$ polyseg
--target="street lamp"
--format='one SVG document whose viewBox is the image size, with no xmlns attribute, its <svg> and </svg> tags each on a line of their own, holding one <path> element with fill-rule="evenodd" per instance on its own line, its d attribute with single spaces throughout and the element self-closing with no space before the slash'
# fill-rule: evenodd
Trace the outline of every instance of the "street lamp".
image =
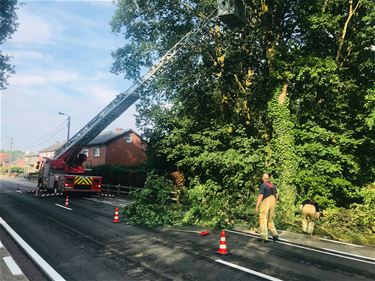
<svg viewBox="0 0 375 281">
<path fill-rule="evenodd" d="M 69 116 L 69 115 L 62 112 L 58 112 L 59 115 L 62 115 L 67 116 L 67 125 L 68 129 L 67 134 L 67 142 L 69 141 L 70 137 L 70 124 L 71 116 Z"/>
</svg>

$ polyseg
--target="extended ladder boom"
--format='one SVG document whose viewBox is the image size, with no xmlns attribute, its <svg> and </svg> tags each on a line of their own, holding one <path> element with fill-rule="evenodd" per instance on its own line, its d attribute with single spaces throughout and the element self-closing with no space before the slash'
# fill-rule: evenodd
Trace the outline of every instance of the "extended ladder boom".
<svg viewBox="0 0 375 281">
<path fill-rule="evenodd" d="M 66 143 L 61 148 L 57 150 L 54 159 L 58 159 L 63 160 L 66 164 L 70 165 L 74 159 L 84 146 L 85 146 L 92 140 L 111 123 L 139 99 L 141 91 L 148 88 L 158 75 L 164 72 L 166 68 L 174 62 L 176 58 L 186 53 L 192 45 L 196 44 L 202 37 L 205 33 L 207 27 L 214 22 L 216 16 L 214 17 L 209 17 L 198 26 L 188 33 L 177 43 L 155 64 L 149 69 L 147 73 L 142 76 L 140 80 L 135 83 L 127 90 L 119 95 L 98 114 Z"/>
</svg>

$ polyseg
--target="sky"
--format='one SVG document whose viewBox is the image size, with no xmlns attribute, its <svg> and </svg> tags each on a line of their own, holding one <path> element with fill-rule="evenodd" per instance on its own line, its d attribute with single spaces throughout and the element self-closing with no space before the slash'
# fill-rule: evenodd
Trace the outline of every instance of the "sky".
<svg viewBox="0 0 375 281">
<path fill-rule="evenodd" d="M 12 57 L 11 63 L 15 66 L 16 73 L 8 79 L 8 88 L 0 93 L 1 111 L 1 149 L 10 150 L 11 137 L 13 141 L 13 150 L 21 150 L 25 152 L 37 152 L 46 147 L 57 142 L 66 140 L 67 134 L 66 117 L 57 113 L 62 112 L 71 116 L 71 125 L 70 136 L 74 135 L 121 92 L 125 91 L 132 84 L 122 77 L 112 74 L 110 70 L 113 59 L 110 52 L 123 45 L 124 39 L 117 35 L 112 33 L 109 23 L 115 11 L 115 7 L 111 1 L 94 1 L 84 0 L 72 1 L 62 0 L 58 1 L 52 0 L 37 1 L 31 0 L 23 0 L 24 4 L 17 10 L 19 27 L 10 40 L 1 46 L 2 51 Z M 135 124 L 135 106 L 133 105 L 105 130 L 120 128 L 137 130 Z"/>
</svg>

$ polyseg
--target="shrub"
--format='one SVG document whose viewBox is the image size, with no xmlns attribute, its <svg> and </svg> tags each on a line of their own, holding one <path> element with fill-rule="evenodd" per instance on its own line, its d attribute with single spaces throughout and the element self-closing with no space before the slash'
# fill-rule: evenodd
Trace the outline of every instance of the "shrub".
<svg viewBox="0 0 375 281">
<path fill-rule="evenodd" d="M 124 213 L 127 218 L 127 222 L 134 224 L 143 224 L 148 226 L 165 225 L 173 225 L 178 224 L 181 218 L 181 214 L 176 205 L 173 205 L 170 195 L 173 187 L 173 182 L 163 177 L 150 173 L 146 180 L 145 187 L 140 191 L 134 192 L 132 195 L 135 201 L 129 206 L 125 208 Z"/>
</svg>

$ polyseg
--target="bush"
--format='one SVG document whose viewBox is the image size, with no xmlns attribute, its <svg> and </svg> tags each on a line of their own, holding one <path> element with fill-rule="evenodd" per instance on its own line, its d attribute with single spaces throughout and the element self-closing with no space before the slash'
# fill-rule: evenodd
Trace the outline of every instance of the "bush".
<svg viewBox="0 0 375 281">
<path fill-rule="evenodd" d="M 332 208 L 324 210 L 324 216 L 321 221 L 321 228 L 324 230 L 329 230 L 337 238 L 339 238 L 353 242 L 364 244 L 374 244 L 375 242 L 375 185 L 371 184 L 360 191 L 364 204 L 353 204 L 348 208 Z"/>
<path fill-rule="evenodd" d="M 253 226 L 256 221 L 256 217 L 254 213 L 254 208 L 252 202 L 255 204 L 255 199 L 250 197 L 250 190 L 243 192 L 234 192 L 230 189 L 225 189 L 215 182 L 210 180 L 205 183 L 200 183 L 196 178 L 191 184 L 195 187 L 188 190 L 187 194 L 187 198 L 190 205 L 188 210 L 185 214 L 183 220 L 183 224 L 187 224 L 200 225 L 208 227 L 218 228 L 231 227 L 238 223 L 249 223 Z"/>
<path fill-rule="evenodd" d="M 128 167 L 119 165 L 115 166 L 105 165 L 94 167 L 90 173 L 91 175 L 102 176 L 104 184 L 111 184 L 116 185 L 118 184 L 126 186 L 130 186 L 143 187 L 145 182 L 146 174 L 145 170 L 142 166 L 138 167 Z"/>
<path fill-rule="evenodd" d="M 135 200 L 133 204 L 125 208 L 124 214 L 130 224 L 143 224 L 148 226 L 165 225 L 177 225 L 181 220 L 181 213 L 177 206 L 173 204 L 170 196 L 173 186 L 173 182 L 163 177 L 158 176 L 150 172 L 146 180 L 145 187 L 140 191 L 133 193 L 132 196 Z"/>
</svg>

